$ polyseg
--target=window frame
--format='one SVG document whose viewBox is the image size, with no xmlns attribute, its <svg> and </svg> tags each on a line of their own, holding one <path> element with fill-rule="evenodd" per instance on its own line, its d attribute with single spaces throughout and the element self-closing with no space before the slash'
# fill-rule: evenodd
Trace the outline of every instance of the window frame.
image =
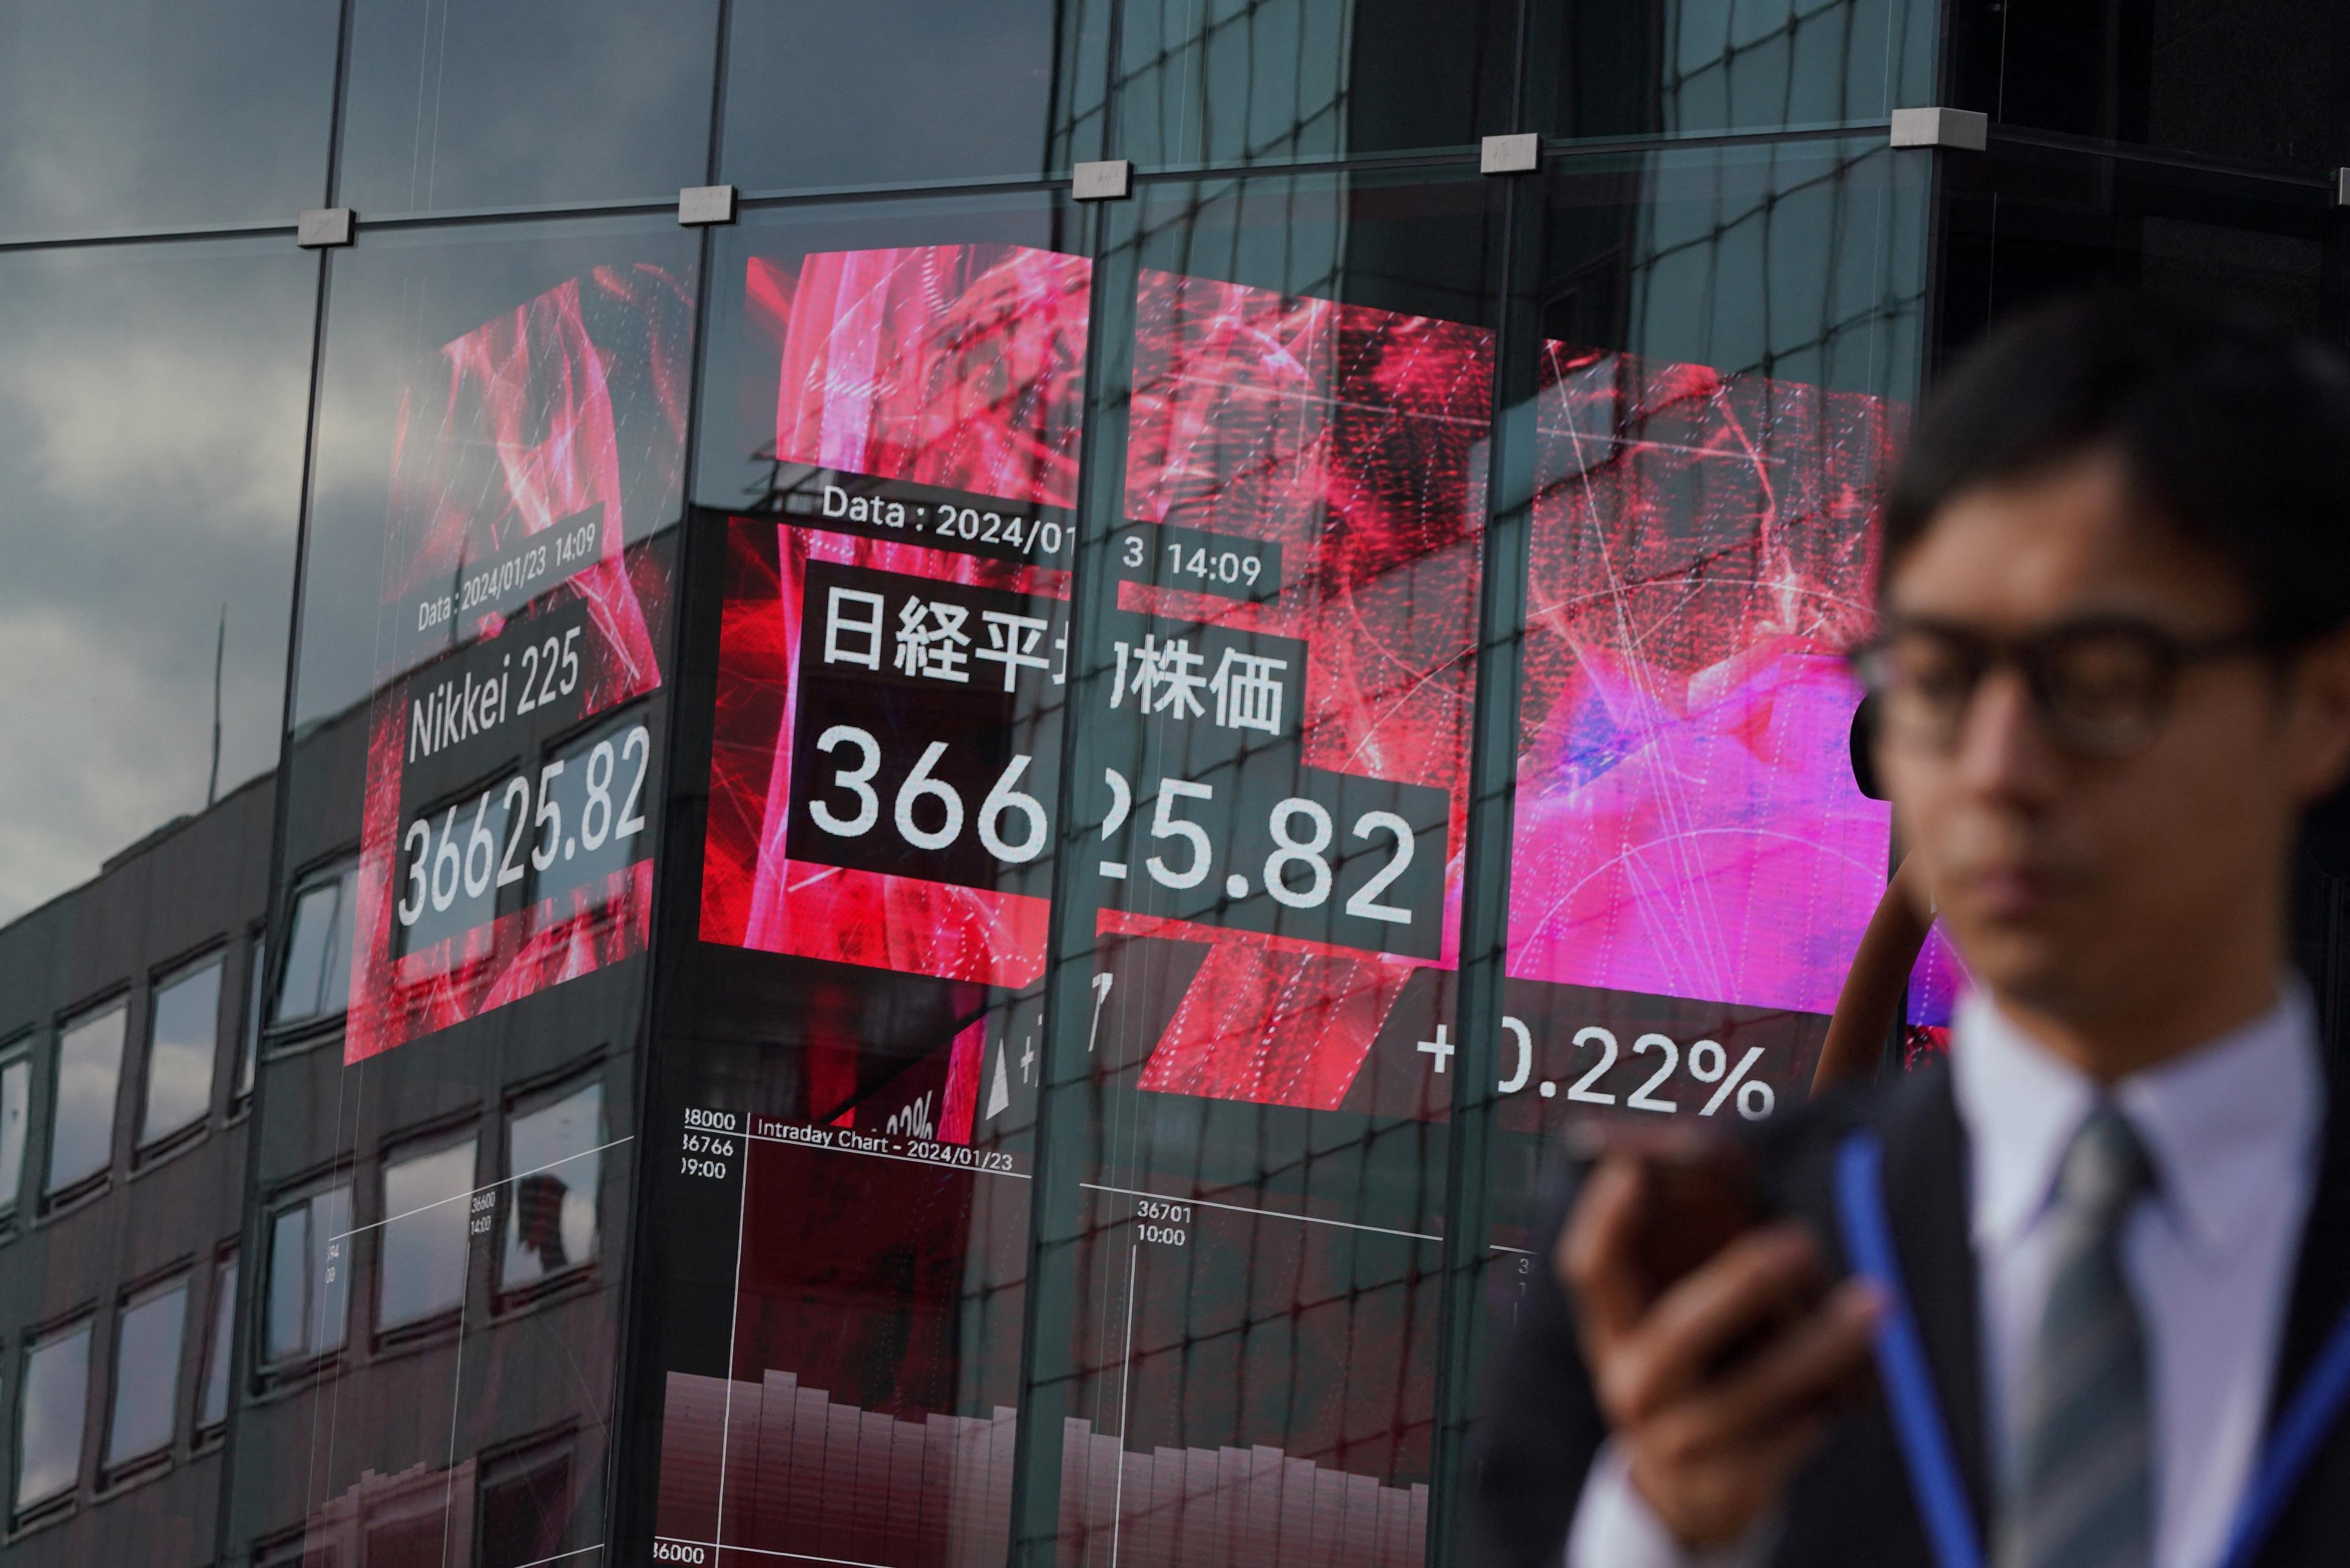
<svg viewBox="0 0 2350 1568">
<path fill-rule="evenodd" d="M 122 1150 L 119 1147 L 123 1109 L 124 1058 L 130 1050 L 130 1012 L 134 995 L 128 986 L 118 986 L 90 1002 L 57 1014 L 49 1032 L 48 1109 L 42 1183 L 37 1198 L 39 1214 L 44 1218 L 78 1207 L 110 1189 Z M 54 1185 L 64 1048 L 68 1034 L 117 1011 L 122 1015 L 122 1037 L 116 1050 L 110 1106 L 106 1125 L 106 1158 L 97 1168 L 61 1185 Z"/>
<path fill-rule="evenodd" d="M 221 1012 L 226 1002 L 228 942 L 217 938 L 150 973 L 139 1076 L 139 1101 L 132 1131 L 132 1167 L 134 1174 L 200 1140 L 208 1131 L 219 1099 Z M 193 977 L 209 965 L 219 968 L 221 990 L 215 998 L 211 1065 L 203 1110 L 186 1122 L 150 1137 L 146 1127 L 152 1094 L 159 1002 L 165 990 Z"/>
<path fill-rule="evenodd" d="M 24 1071 L 24 1088 L 21 1106 L 22 1125 L 16 1156 L 15 1189 L 5 1200 L 0 1200 L 0 1242 L 12 1238 L 19 1229 L 18 1221 L 25 1212 L 26 1174 L 31 1163 L 34 1096 L 34 1046 L 38 1031 L 27 1028 L 0 1043 L 0 1085 L 4 1085 L 8 1070 L 21 1065 Z M 0 1086 L 0 1116 L 5 1115 L 5 1086 Z"/>
<path fill-rule="evenodd" d="M 602 1144 L 609 1142 L 609 1086 L 606 1081 L 607 1056 L 600 1046 L 585 1063 L 577 1061 L 509 1090 L 502 1098 L 499 1116 L 496 1185 L 500 1189 L 494 1231 L 495 1244 L 491 1262 L 492 1311 L 501 1314 L 522 1310 L 545 1298 L 582 1288 L 597 1278 L 606 1240 L 603 1206 L 605 1178 Z M 521 1116 L 551 1107 L 592 1085 L 602 1095 L 598 1115 L 605 1137 L 596 1147 L 599 1152 L 594 1204 L 596 1221 L 593 1250 L 585 1257 L 529 1281 L 508 1286 L 504 1276 L 506 1251 L 519 1199 L 520 1173 L 515 1169 L 514 1123 Z"/>
<path fill-rule="evenodd" d="M 369 1326 L 372 1346 L 381 1351 L 394 1351 L 445 1336 L 460 1329 L 473 1289 L 474 1235 L 469 1228 L 470 1204 L 464 1201 L 486 1190 L 480 1179 L 483 1130 L 478 1114 L 470 1110 L 388 1136 L 378 1151 L 371 1198 L 379 1211 L 373 1222 L 364 1227 L 372 1236 Z M 467 1227 L 461 1233 L 464 1247 L 457 1299 L 453 1303 L 395 1324 L 385 1322 L 383 1292 L 389 1274 L 387 1250 L 392 1221 L 400 1217 L 390 1211 L 388 1186 L 394 1168 L 469 1146 L 472 1151 L 470 1185 L 452 1198 L 436 1200 L 433 1207 L 460 1202 L 457 1222 Z"/>
<path fill-rule="evenodd" d="M 180 1404 L 186 1369 L 189 1310 L 194 1300 L 193 1260 L 183 1258 L 121 1290 L 114 1303 L 95 1488 L 101 1499 L 172 1468 L 177 1459 L 182 1430 Z M 180 1345 L 173 1361 L 170 1388 L 172 1409 L 162 1444 L 115 1460 L 111 1457 L 120 1398 L 125 1323 L 130 1314 L 175 1292 L 181 1294 Z"/>
<path fill-rule="evenodd" d="M 225 1121 L 234 1121 L 249 1112 L 257 1085 L 265 1029 L 269 947 L 265 926 L 256 925 L 248 928 L 243 938 L 246 951 L 245 970 L 237 1011 L 238 1057 L 231 1070 Z"/>
<path fill-rule="evenodd" d="M 316 1370 L 345 1355 L 350 1347 L 351 1263 L 357 1250 L 350 1245 L 359 1230 L 353 1207 L 357 1194 L 356 1171 L 346 1162 L 281 1186 L 262 1207 L 259 1231 L 263 1259 L 258 1310 L 251 1314 L 244 1331 L 250 1337 L 251 1382 L 257 1391 L 300 1383 Z M 269 1341 L 269 1297 L 277 1280 L 276 1228 L 284 1216 L 297 1208 L 304 1211 L 305 1237 L 302 1316 L 304 1342 L 296 1351 L 273 1356 Z M 338 1189 L 343 1193 L 348 1231 L 338 1251 L 326 1251 L 333 1239 L 311 1236 L 317 1199 Z M 340 1337 L 330 1345 L 314 1342 L 312 1335 L 318 1324 L 317 1284 L 339 1283 L 344 1293 Z M 307 1266 L 312 1259 L 341 1263 L 339 1281 L 313 1281 Z"/>
<path fill-rule="evenodd" d="M 339 1032 L 348 1012 L 348 954 L 344 1005 L 331 1010 L 323 1006 L 290 1018 L 283 1011 L 292 948 L 300 931 L 299 912 L 306 898 L 322 888 L 336 887 L 336 905 L 328 928 L 317 981 L 323 992 L 332 972 L 338 944 L 347 940 L 347 918 L 352 911 L 345 907 L 344 888 L 355 890 L 359 861 L 355 850 L 320 859 L 294 879 L 286 908 L 284 929 L 276 933 L 265 965 L 270 988 L 265 991 L 259 1052 L 264 1058 L 312 1047 Z"/>
<path fill-rule="evenodd" d="M 9 1392 L 8 1468 L 5 1477 L 8 1530 L 12 1535 L 76 1512 L 85 1480 L 89 1442 L 90 1354 L 96 1347 L 96 1307 L 86 1304 L 19 1335 L 13 1359 L 16 1384 Z M 27 1503 L 20 1497 L 26 1451 L 26 1397 L 33 1358 L 41 1352 L 63 1343 L 78 1334 L 88 1336 L 84 1355 L 81 1421 L 71 1483 L 62 1490 Z"/>
<path fill-rule="evenodd" d="M 238 1292 L 243 1283 L 241 1235 L 216 1246 L 210 1254 L 211 1282 L 210 1310 L 204 1314 L 190 1423 L 190 1453 L 208 1452 L 224 1441 L 226 1428 L 235 1410 L 235 1354 L 238 1342 Z M 206 1424 L 205 1399 L 217 1376 L 223 1389 L 223 1415 L 218 1421 Z M 224 1326 L 219 1319 L 224 1310 L 228 1317 Z"/>
</svg>

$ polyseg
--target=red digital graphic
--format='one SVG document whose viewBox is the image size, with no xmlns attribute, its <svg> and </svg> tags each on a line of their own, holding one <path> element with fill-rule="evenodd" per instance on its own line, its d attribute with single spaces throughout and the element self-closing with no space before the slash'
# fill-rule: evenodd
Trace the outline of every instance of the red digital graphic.
<svg viewBox="0 0 2350 1568">
<path fill-rule="evenodd" d="M 1084 259 L 1011 244 L 821 253 L 787 264 L 754 259 L 746 279 L 754 318 L 772 336 L 778 369 L 775 459 L 796 472 L 776 499 L 786 522 L 738 519 L 732 524 L 701 928 L 705 941 L 1017 989 L 1041 978 L 1045 961 L 1044 831 L 1057 774 L 1057 692 L 1066 682 L 1066 560 L 1070 548 L 1089 274 Z"/>
<path fill-rule="evenodd" d="M 672 578 L 661 527 L 675 521 L 682 455 L 692 300 L 690 284 L 651 265 L 595 268 L 443 346 L 398 409 L 385 551 L 379 678 L 370 730 L 346 1061 L 358 1061 L 644 950 L 649 934 L 658 703 Z"/>
<path fill-rule="evenodd" d="M 1493 339 L 1471 326 L 1153 271 L 1141 278 L 1126 488 L 1128 516 L 1141 524 L 1280 549 L 1278 593 L 1248 599 L 1163 574 L 1120 585 L 1122 609 L 1222 630 L 1295 639 L 1303 668 L 1283 670 L 1305 768 L 1425 792 L 1435 820 L 1398 804 L 1381 815 L 1412 821 L 1414 837 L 1361 836 L 1371 877 L 1407 855 L 1430 877 L 1418 900 L 1378 899 L 1274 866 L 1289 905 L 1321 888 L 1332 907 L 1383 911 L 1367 930 L 1426 937 L 1421 953 L 1368 950 L 1359 940 L 1321 940 L 1167 918 L 1128 906 L 1101 915 L 1104 935 L 1210 940 L 1212 945 L 1152 1048 L 1139 1082 L 1146 1089 L 1330 1110 L 1342 1104 L 1386 1015 L 1419 968 L 1455 966 Z M 1274 845 L 1343 837 L 1365 814 L 1322 810 L 1303 789 L 1284 823 L 1268 829 Z M 1255 857 L 1232 855 L 1232 888 L 1258 875 Z"/>
</svg>

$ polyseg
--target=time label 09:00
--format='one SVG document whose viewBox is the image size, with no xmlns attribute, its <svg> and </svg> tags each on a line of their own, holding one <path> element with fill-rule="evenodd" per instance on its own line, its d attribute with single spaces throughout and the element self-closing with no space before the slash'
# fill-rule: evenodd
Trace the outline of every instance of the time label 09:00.
<svg viewBox="0 0 2350 1568">
<path fill-rule="evenodd" d="M 590 851 L 636 836 L 646 826 L 639 809 L 651 746 L 648 728 L 639 724 L 595 744 L 582 767 L 585 798 L 578 805 L 576 828 L 567 831 L 562 799 L 567 764 L 561 758 L 544 764 L 535 782 L 526 772 L 483 792 L 468 819 L 460 822 L 461 805 L 452 805 L 436 825 L 428 814 L 411 822 L 402 841 L 406 888 L 394 911 L 402 927 L 413 926 L 428 909 L 445 913 L 462 893 L 470 900 L 524 879 L 527 868 L 544 873 L 581 848 Z M 617 775 L 632 761 L 634 769 L 622 793 L 617 789 Z M 496 820 L 504 817 L 503 849 Z"/>
</svg>

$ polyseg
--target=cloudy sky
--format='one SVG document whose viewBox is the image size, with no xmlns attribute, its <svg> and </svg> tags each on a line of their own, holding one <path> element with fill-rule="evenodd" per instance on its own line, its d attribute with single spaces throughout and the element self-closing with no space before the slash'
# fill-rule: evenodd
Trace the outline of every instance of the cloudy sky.
<svg viewBox="0 0 2350 1568">
<path fill-rule="evenodd" d="M 179 814 L 203 807 L 210 759 L 214 636 L 225 606 L 222 792 L 274 764 L 292 580 L 316 261 L 287 245 L 240 241 L 0 257 L 0 921 L 93 875 L 105 857 Z"/>
</svg>

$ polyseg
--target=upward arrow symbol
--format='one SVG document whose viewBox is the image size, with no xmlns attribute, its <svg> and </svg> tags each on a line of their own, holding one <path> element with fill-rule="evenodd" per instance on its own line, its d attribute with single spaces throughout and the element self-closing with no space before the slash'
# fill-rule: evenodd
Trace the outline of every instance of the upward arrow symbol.
<svg viewBox="0 0 2350 1568">
<path fill-rule="evenodd" d="M 1010 1098 L 1008 1079 L 1003 1049 L 1000 1042 L 986 1111 L 984 1115 L 986 1119 L 992 1119 L 1008 1107 Z"/>
</svg>

